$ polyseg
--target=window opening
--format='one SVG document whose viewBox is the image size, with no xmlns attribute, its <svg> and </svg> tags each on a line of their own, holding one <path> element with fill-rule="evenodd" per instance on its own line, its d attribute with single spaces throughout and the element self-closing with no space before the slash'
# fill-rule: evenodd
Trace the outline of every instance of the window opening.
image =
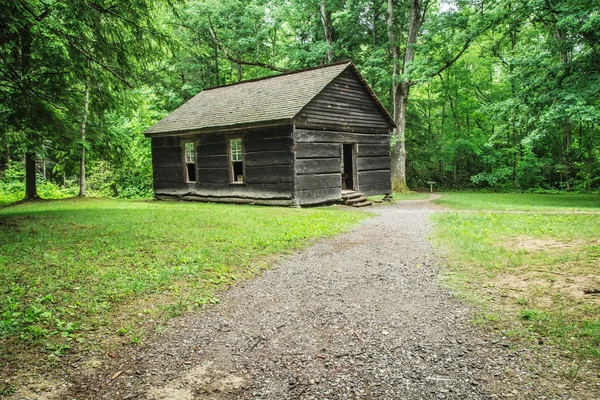
<svg viewBox="0 0 600 400">
<path fill-rule="evenodd" d="M 188 142 L 184 144 L 185 169 L 186 175 L 186 180 L 188 183 L 192 182 L 196 182 L 196 163 L 195 144 L 191 142 Z"/>
<path fill-rule="evenodd" d="M 229 143 L 230 145 L 230 160 L 231 182 L 234 183 L 244 183 L 243 151 L 242 138 L 236 138 L 234 139 L 230 139 Z"/>
</svg>

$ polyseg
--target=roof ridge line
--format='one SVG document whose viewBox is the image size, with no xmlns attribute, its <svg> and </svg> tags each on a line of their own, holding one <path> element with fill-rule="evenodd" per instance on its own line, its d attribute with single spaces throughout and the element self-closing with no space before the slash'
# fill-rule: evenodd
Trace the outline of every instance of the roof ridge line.
<svg viewBox="0 0 600 400">
<path fill-rule="evenodd" d="M 222 85 L 215 86 L 204 89 L 201 90 L 198 94 L 203 92 L 221 88 L 229 87 L 247 83 L 255 82 L 269 79 L 291 75 L 320 69 L 324 69 L 329 67 L 338 66 L 344 64 L 352 64 L 352 60 L 345 60 L 323 65 L 313 67 L 308 67 L 303 69 L 297 70 L 288 70 L 285 72 L 273 75 L 245 80 L 240 81 Z"/>
</svg>

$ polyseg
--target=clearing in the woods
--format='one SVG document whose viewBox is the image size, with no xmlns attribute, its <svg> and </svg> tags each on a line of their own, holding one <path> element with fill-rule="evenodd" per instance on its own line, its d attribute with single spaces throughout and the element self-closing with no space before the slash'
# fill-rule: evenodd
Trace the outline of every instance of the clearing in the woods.
<svg viewBox="0 0 600 400">
<path fill-rule="evenodd" d="M 435 204 L 423 199 L 371 207 L 372 215 L 339 207 L 292 209 L 202 204 L 118 201 L 89 199 L 30 203 L 0 209 L 0 271 L 4 290 L 1 294 L 2 394 L 65 396 L 81 398 L 273 398 L 348 397 L 385 398 L 488 398 L 493 395 L 521 398 L 553 397 L 592 398 L 600 396 L 599 376 L 600 310 L 598 302 L 600 243 L 600 203 L 595 196 L 543 195 L 489 195 L 460 193 L 443 195 Z M 324 240 L 277 263 L 277 268 L 256 279 L 216 292 L 239 279 L 252 277 L 274 263 L 273 255 L 301 248 L 311 238 L 336 235 L 362 220 L 353 231 Z M 34 369 L 30 363 L 39 356 L 46 361 Z M 433 236 L 442 252 L 431 246 L 426 237 Z M 474 305 L 470 310 L 456 296 Z"/>
</svg>

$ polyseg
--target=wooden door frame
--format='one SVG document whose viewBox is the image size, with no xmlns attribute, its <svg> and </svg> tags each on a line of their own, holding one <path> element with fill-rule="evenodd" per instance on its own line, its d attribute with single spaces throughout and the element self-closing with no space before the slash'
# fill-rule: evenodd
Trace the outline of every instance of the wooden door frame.
<svg viewBox="0 0 600 400">
<path fill-rule="evenodd" d="M 352 173 L 352 189 L 347 189 L 350 190 L 358 191 L 358 182 L 357 159 L 357 143 L 354 142 L 350 143 L 346 142 L 341 142 L 341 154 L 342 162 L 344 166 L 342 173 L 345 173 L 346 166 L 345 165 L 345 152 L 344 148 L 346 145 L 351 146 L 351 151 Z"/>
</svg>

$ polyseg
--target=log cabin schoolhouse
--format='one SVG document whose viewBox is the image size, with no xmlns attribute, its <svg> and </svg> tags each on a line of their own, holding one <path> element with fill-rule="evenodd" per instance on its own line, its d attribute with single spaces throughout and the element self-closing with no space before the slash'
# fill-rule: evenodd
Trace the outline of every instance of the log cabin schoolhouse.
<svg viewBox="0 0 600 400">
<path fill-rule="evenodd" d="M 391 188 L 389 131 L 395 126 L 393 120 L 351 61 L 268 77 L 204 90 L 150 128 L 144 134 L 151 139 L 155 198 L 298 206 L 340 201 L 343 196 L 356 204 L 365 204 L 363 195 L 390 194 Z"/>
</svg>

